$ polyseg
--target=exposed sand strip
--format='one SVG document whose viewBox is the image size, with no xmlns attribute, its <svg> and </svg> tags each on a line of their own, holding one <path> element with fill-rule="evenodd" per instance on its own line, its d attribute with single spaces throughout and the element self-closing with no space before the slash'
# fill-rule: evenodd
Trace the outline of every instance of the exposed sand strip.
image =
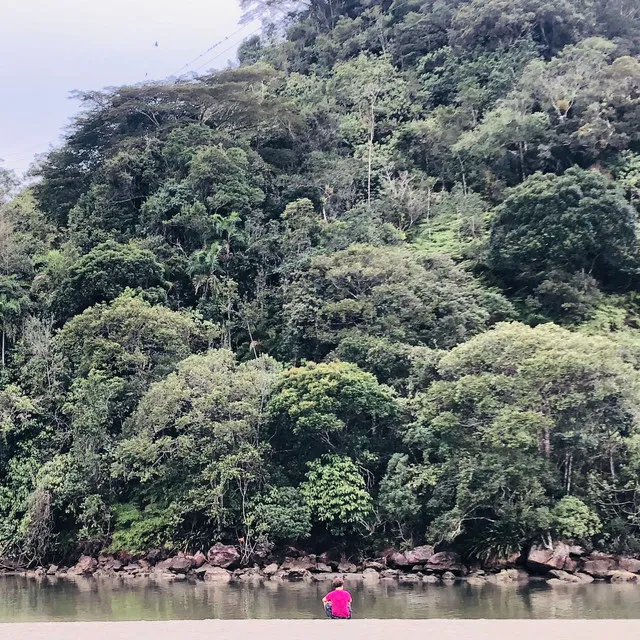
<svg viewBox="0 0 640 640">
<path fill-rule="evenodd" d="M 202 621 L 37 623 L 0 624 L 0 640 L 231 640 L 361 640 L 578 640 L 637 640 L 640 636 L 640 620 L 374 620 L 332 621 L 328 620 L 206 620 Z"/>
</svg>

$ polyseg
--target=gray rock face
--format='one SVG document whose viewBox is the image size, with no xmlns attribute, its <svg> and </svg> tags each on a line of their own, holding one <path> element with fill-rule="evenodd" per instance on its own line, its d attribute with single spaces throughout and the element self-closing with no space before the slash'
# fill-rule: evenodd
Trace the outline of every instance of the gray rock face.
<svg viewBox="0 0 640 640">
<path fill-rule="evenodd" d="M 185 574 L 194 567 L 194 562 L 193 558 L 187 557 L 177 557 L 171 559 L 171 564 L 169 568 L 172 572 L 180 574 Z"/>
<path fill-rule="evenodd" d="M 209 570 L 213 569 L 213 568 L 210 564 L 206 563 L 199 567 L 195 568 L 194 572 L 197 576 L 204 577 L 204 574 Z"/>
<path fill-rule="evenodd" d="M 163 550 L 159 549 L 153 549 L 147 554 L 146 559 L 150 564 L 154 565 L 166 558 L 168 554 Z"/>
<path fill-rule="evenodd" d="M 310 569 L 313 571 L 319 573 L 332 573 L 333 569 L 328 565 L 324 563 L 320 562 L 318 562 L 313 569 Z"/>
<path fill-rule="evenodd" d="M 268 565 L 263 569 L 263 573 L 266 577 L 270 577 L 274 575 L 278 572 L 279 568 L 279 567 L 277 563 L 272 563 Z"/>
<path fill-rule="evenodd" d="M 183 555 L 166 559 L 160 562 L 156 565 L 156 570 L 171 572 L 177 574 L 185 574 L 195 567 L 195 561 L 193 557 Z"/>
<path fill-rule="evenodd" d="M 201 567 L 207 562 L 207 558 L 202 551 L 199 551 L 193 556 L 194 566 L 196 569 Z"/>
<path fill-rule="evenodd" d="M 357 567 L 355 564 L 348 562 L 341 562 L 338 566 L 338 572 L 341 573 L 354 573 L 357 571 Z"/>
<path fill-rule="evenodd" d="M 408 564 L 414 565 L 418 565 L 426 563 L 435 555 L 434 547 L 430 545 L 423 545 L 406 552 L 404 554 Z"/>
<path fill-rule="evenodd" d="M 204 574 L 204 580 L 207 582 L 216 582 L 223 583 L 230 582 L 232 576 L 231 572 L 221 567 L 215 567 L 215 566 L 210 569 L 206 570 Z"/>
<path fill-rule="evenodd" d="M 531 547 L 527 559 L 527 565 L 534 570 L 545 571 L 564 569 L 565 564 L 570 557 L 571 548 L 567 545 L 563 543 L 557 543 L 550 549 L 535 545 Z"/>
<path fill-rule="evenodd" d="M 627 582 L 636 583 L 640 580 L 640 576 L 634 573 L 628 571 L 620 570 L 614 570 L 609 573 L 608 577 L 610 582 L 615 583 L 623 583 Z"/>
<path fill-rule="evenodd" d="M 385 569 L 380 573 L 381 577 L 386 578 L 397 578 L 399 571 L 396 569 Z"/>
<path fill-rule="evenodd" d="M 309 575 L 312 581 L 316 582 L 329 583 L 333 581 L 335 577 L 334 574 L 322 573 L 314 573 Z"/>
<path fill-rule="evenodd" d="M 504 569 L 496 574 L 491 575 L 486 578 L 487 581 L 494 584 L 499 584 L 503 585 L 514 584 L 529 578 L 525 573 L 515 569 Z"/>
<path fill-rule="evenodd" d="M 427 575 L 422 578 L 422 581 L 425 583 L 435 584 L 440 582 L 440 580 L 438 576 L 434 575 Z"/>
<path fill-rule="evenodd" d="M 283 563 L 281 568 L 286 571 L 293 572 L 303 572 L 312 570 L 316 568 L 316 562 L 310 556 L 302 556 L 298 558 L 287 557 Z"/>
<path fill-rule="evenodd" d="M 613 556 L 597 553 L 593 553 L 584 560 L 582 571 L 596 578 L 603 579 L 608 577 L 611 572 L 618 569 L 618 564 L 617 559 Z"/>
<path fill-rule="evenodd" d="M 271 552 L 273 551 L 274 545 L 271 543 L 258 543 L 255 548 L 251 556 L 251 561 L 256 564 L 261 565 L 267 564 L 270 560 Z"/>
<path fill-rule="evenodd" d="M 451 572 L 455 574 L 459 574 L 464 572 L 464 567 L 458 554 L 451 552 L 440 552 L 433 555 L 425 565 L 425 569 L 435 571 L 444 571 Z"/>
<path fill-rule="evenodd" d="M 217 543 L 207 552 L 207 561 L 214 567 L 229 568 L 240 563 L 240 554 L 234 546 Z"/>
<path fill-rule="evenodd" d="M 102 556 L 98 558 L 99 567 L 106 571 L 121 571 L 124 567 L 123 562 L 116 558 L 110 557 L 106 557 Z"/>
<path fill-rule="evenodd" d="M 286 576 L 289 580 L 294 581 L 306 580 L 311 578 L 311 574 L 310 571 L 302 569 L 292 569 L 286 572 Z"/>
<path fill-rule="evenodd" d="M 594 582 L 594 578 L 588 574 L 582 573 L 578 572 L 580 573 L 575 574 L 581 581 L 581 583 L 586 584 L 592 583 Z"/>
<path fill-rule="evenodd" d="M 579 569 L 581 560 L 585 553 L 584 547 L 576 545 L 570 545 L 560 542 L 556 542 L 551 549 L 537 545 L 532 547 L 527 558 L 527 566 L 536 571 L 548 571 L 556 569 L 574 573 Z"/>
<path fill-rule="evenodd" d="M 582 580 L 577 576 L 567 572 L 563 570 L 553 570 L 548 573 L 554 577 L 550 580 L 558 580 L 565 583 L 582 584 Z"/>
<path fill-rule="evenodd" d="M 499 570 L 512 568 L 518 564 L 521 559 L 521 552 L 515 552 L 506 557 L 497 557 L 493 556 L 487 559 L 483 564 L 484 568 L 490 570 Z"/>
<path fill-rule="evenodd" d="M 634 573 L 640 573 L 640 560 L 635 558 L 625 557 L 620 557 L 618 561 L 618 565 L 621 570 L 628 571 Z"/>
<path fill-rule="evenodd" d="M 640 561 L 636 558 L 621 556 L 610 555 L 599 552 L 593 552 L 585 557 L 582 562 L 582 571 L 598 579 L 603 579 L 610 578 L 612 572 L 619 571 L 635 574 L 640 574 Z"/>
<path fill-rule="evenodd" d="M 245 582 L 259 582 L 263 580 L 263 576 L 257 567 L 252 568 L 236 570 L 233 575 L 233 578 Z"/>
<path fill-rule="evenodd" d="M 378 571 L 376 569 L 372 568 L 366 568 L 363 572 L 363 579 L 366 580 L 373 581 L 377 581 L 380 579 L 380 575 Z"/>
<path fill-rule="evenodd" d="M 387 556 L 386 559 L 388 566 L 392 568 L 403 568 L 407 567 L 411 564 L 416 564 L 414 563 L 410 563 L 405 554 L 398 551 L 394 551 Z"/>
<path fill-rule="evenodd" d="M 570 586 L 574 584 L 574 583 L 569 582 L 556 578 L 552 578 L 546 581 L 547 585 L 552 586 L 550 587 Z"/>
<path fill-rule="evenodd" d="M 78 562 L 73 568 L 69 570 L 69 573 L 75 575 L 89 575 L 95 572 L 98 566 L 98 562 L 96 559 L 89 556 L 81 556 Z"/>
</svg>

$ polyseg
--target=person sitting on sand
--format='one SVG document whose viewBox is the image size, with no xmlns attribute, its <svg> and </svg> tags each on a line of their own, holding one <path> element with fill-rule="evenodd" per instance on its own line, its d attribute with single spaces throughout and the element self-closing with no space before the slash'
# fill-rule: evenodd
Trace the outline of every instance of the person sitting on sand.
<svg viewBox="0 0 640 640">
<path fill-rule="evenodd" d="M 322 600 L 327 617 L 334 619 L 351 619 L 352 615 L 351 606 L 352 598 L 349 592 L 344 589 L 344 582 L 342 578 L 335 578 L 332 584 L 333 590 L 325 596 Z"/>
</svg>

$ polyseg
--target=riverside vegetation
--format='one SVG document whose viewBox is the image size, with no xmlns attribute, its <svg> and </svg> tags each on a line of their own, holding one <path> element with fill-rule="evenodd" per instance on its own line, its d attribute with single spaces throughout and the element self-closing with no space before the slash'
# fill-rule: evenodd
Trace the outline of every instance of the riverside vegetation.
<svg viewBox="0 0 640 640">
<path fill-rule="evenodd" d="M 24 570 L 50 561 L 73 565 L 82 553 L 89 572 L 121 558 L 143 558 L 151 548 L 185 561 L 177 573 L 193 569 L 215 542 L 234 546 L 240 567 L 289 544 L 316 554 L 329 550 L 347 558 L 384 558 L 404 568 L 401 550 L 430 549 L 416 571 L 428 571 L 432 553 L 455 563 L 496 566 L 523 553 L 533 567 L 574 572 L 593 562 L 610 563 L 596 577 L 638 567 L 607 554 L 640 555 L 640 256 L 638 244 L 640 185 L 640 6 L 633 0 L 242 0 L 244 11 L 263 20 L 263 32 L 241 44 L 238 66 L 209 75 L 80 94 L 82 106 L 62 145 L 35 163 L 32 182 L 22 186 L 3 170 L 0 212 L 0 565 Z"/>
</svg>

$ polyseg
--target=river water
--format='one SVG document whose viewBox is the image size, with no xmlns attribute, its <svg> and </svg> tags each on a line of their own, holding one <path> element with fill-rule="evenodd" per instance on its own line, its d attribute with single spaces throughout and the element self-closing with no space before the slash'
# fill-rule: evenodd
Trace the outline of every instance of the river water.
<svg viewBox="0 0 640 640">
<path fill-rule="evenodd" d="M 35 578 L 0 576 L 0 622 L 143 620 L 234 618 L 322 618 L 323 614 L 320 600 L 329 586 L 325 583 L 266 582 L 262 584 L 223 584 L 153 581 L 145 579 L 113 580 L 86 578 Z M 600 584 L 551 588 L 540 582 L 521 586 L 473 586 L 458 582 L 451 586 L 422 584 L 401 586 L 391 580 L 373 584 L 358 582 L 346 585 L 354 597 L 354 617 L 372 618 L 640 618 L 640 586 Z"/>
</svg>

